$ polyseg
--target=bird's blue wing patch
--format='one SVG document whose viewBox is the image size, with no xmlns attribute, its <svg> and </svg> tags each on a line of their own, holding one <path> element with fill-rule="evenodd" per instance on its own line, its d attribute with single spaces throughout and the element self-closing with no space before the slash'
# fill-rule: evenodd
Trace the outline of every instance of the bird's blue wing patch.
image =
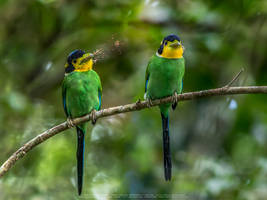
<svg viewBox="0 0 267 200">
<path fill-rule="evenodd" d="M 67 99 L 63 98 L 63 104 L 65 113 L 66 111 L 66 100 Z"/>
<path fill-rule="evenodd" d="M 63 80 L 62 89 L 62 98 L 64 111 L 67 117 L 71 117 L 71 113 L 68 111 L 67 104 L 67 97 L 66 99 L 67 95 L 67 89 L 66 84 Z"/>
<path fill-rule="evenodd" d="M 63 88 L 62 95 L 63 101 L 63 105 L 66 116 L 69 117 L 68 110 L 67 112 L 66 98 L 66 90 L 67 89 Z"/>
<path fill-rule="evenodd" d="M 145 92 L 147 92 L 147 87 L 148 85 L 149 75 L 146 80 L 145 87 Z"/>
</svg>

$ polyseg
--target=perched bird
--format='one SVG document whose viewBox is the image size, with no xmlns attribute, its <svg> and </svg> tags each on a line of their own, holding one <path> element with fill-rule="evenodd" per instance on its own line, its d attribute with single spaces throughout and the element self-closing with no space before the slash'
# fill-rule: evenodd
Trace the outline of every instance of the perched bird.
<svg viewBox="0 0 267 200">
<path fill-rule="evenodd" d="M 180 38 L 177 36 L 172 34 L 164 38 L 158 50 L 155 55 L 153 55 L 149 62 L 146 70 L 145 81 L 145 97 L 151 104 L 151 100 L 165 97 L 173 95 L 174 98 L 172 106 L 173 110 L 176 108 L 177 102 L 177 94 L 182 93 L 183 83 L 183 78 L 185 70 L 185 64 L 183 56 L 184 47 L 182 45 Z M 171 170 L 172 166 L 171 157 L 170 145 L 169 128 L 169 109 L 172 104 L 164 104 L 159 106 L 162 120 L 163 136 L 164 167 L 165 179 L 166 181 L 171 180 Z"/>
<path fill-rule="evenodd" d="M 68 120 L 68 125 L 73 126 L 72 120 L 70 119 L 82 116 L 89 113 L 92 113 L 92 123 L 95 123 L 95 119 L 94 116 L 95 110 L 100 110 L 101 106 L 102 87 L 100 79 L 98 75 L 92 68 L 93 64 L 92 55 L 81 50 L 75 50 L 68 56 L 67 61 L 65 65 L 65 76 L 62 85 L 62 93 L 64 110 Z M 77 134 L 77 164 L 78 194 L 80 195 L 82 191 L 83 177 L 84 151 L 84 139 L 87 125 L 85 123 L 80 125 L 76 126 Z"/>
</svg>

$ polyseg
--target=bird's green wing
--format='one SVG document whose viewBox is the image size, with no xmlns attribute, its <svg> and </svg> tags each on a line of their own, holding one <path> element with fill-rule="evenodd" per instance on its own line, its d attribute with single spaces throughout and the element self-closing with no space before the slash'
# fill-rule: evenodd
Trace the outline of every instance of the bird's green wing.
<svg viewBox="0 0 267 200">
<path fill-rule="evenodd" d="M 102 105 L 102 88 L 100 83 L 100 86 L 98 90 L 99 106 L 98 110 L 100 110 Z"/>
<path fill-rule="evenodd" d="M 183 90 L 183 79 L 185 72 L 185 64 L 183 61 L 183 67 L 181 73 L 180 72 L 181 81 L 182 82 L 178 83 L 179 88 L 177 92 L 179 93 L 177 94 L 181 94 Z"/>
<path fill-rule="evenodd" d="M 147 88 L 150 74 L 149 67 L 150 69 L 151 60 L 150 60 L 146 69 L 145 80 L 145 94 L 147 92 Z"/>
<path fill-rule="evenodd" d="M 69 115 L 66 104 L 66 94 L 67 90 L 65 81 L 63 79 L 62 88 L 62 97 L 64 110 L 67 117 L 69 117 Z"/>
<path fill-rule="evenodd" d="M 98 110 L 100 110 L 102 105 L 102 87 L 100 78 L 97 74 L 98 84 L 98 92 L 99 106 Z"/>
<path fill-rule="evenodd" d="M 183 88 L 183 78 L 180 85 L 180 89 L 179 94 L 182 94 Z"/>
</svg>

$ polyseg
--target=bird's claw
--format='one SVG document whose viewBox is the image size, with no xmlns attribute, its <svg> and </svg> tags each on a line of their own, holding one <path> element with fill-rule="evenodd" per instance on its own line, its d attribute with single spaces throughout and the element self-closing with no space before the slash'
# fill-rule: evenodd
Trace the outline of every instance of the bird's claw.
<svg viewBox="0 0 267 200">
<path fill-rule="evenodd" d="M 172 103 L 173 101 L 172 106 L 172 108 L 174 111 L 178 103 L 178 96 L 177 92 L 175 92 L 172 97 Z"/>
<path fill-rule="evenodd" d="M 91 119 L 92 126 L 93 125 L 97 124 L 96 123 L 96 110 L 92 110 L 90 115 Z"/>
<path fill-rule="evenodd" d="M 147 103 L 148 107 L 152 107 L 153 105 L 152 101 L 149 97 L 147 100 Z"/>
<path fill-rule="evenodd" d="M 71 118 L 67 118 L 67 124 L 68 128 L 71 128 L 75 126 L 73 123 L 73 120 Z"/>
<path fill-rule="evenodd" d="M 178 96 L 177 92 L 175 92 L 172 97 L 172 100 L 173 104 L 177 104 L 178 102 Z"/>
</svg>

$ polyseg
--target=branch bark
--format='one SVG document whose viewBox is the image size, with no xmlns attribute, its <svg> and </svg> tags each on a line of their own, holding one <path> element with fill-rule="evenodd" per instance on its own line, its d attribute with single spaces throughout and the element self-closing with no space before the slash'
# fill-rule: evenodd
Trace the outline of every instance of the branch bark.
<svg viewBox="0 0 267 200">
<path fill-rule="evenodd" d="M 6 174 L 15 163 L 22 158 L 32 149 L 38 145 L 42 143 L 51 137 L 69 128 L 66 121 L 49 129 L 38 135 L 28 142 L 26 143 L 10 156 L 2 165 L 0 169 L 0 177 Z M 191 100 L 199 98 L 217 96 L 227 95 L 246 94 L 267 94 L 267 86 L 260 86 L 238 87 L 231 87 L 227 86 L 219 88 L 213 89 L 194 92 L 190 92 L 178 95 L 177 98 L 178 101 L 184 101 Z M 150 105 L 148 101 L 140 101 L 140 100 L 135 103 L 119 106 L 104 109 L 96 112 L 95 117 L 96 119 L 113 115 L 123 113 L 141 110 L 153 106 L 157 106 L 161 104 L 170 103 L 174 100 L 174 96 L 169 96 L 171 97 L 166 97 L 161 99 L 157 99 L 152 101 L 152 105 Z M 77 125 L 81 123 L 86 122 L 91 120 L 91 115 L 89 114 L 82 117 L 77 118 L 73 119 L 73 124 Z"/>
</svg>

